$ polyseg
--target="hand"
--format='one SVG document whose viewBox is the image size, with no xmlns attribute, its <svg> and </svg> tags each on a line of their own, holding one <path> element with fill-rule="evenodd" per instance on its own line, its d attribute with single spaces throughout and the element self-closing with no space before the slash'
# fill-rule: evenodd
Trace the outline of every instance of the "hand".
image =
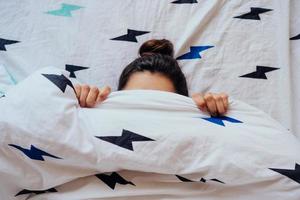
<svg viewBox="0 0 300 200">
<path fill-rule="evenodd" d="M 89 107 L 89 108 L 93 107 L 97 104 L 104 101 L 110 93 L 111 92 L 111 88 L 107 86 L 101 89 L 100 89 L 96 87 L 92 87 L 88 85 L 75 85 L 76 96 L 77 96 L 79 103 L 81 107 Z"/>
<path fill-rule="evenodd" d="M 204 112 L 208 112 L 213 116 L 224 115 L 227 111 L 229 106 L 228 99 L 228 95 L 224 93 L 216 94 L 211 93 L 207 93 L 203 95 L 199 93 L 192 95 L 192 98 L 198 107 L 198 108 Z"/>
</svg>

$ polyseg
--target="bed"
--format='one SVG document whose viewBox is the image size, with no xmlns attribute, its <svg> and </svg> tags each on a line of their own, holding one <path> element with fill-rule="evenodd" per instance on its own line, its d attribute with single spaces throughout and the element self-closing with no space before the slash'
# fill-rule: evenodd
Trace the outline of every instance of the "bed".
<svg viewBox="0 0 300 200">
<path fill-rule="evenodd" d="M 65 95 L 42 74 L 62 75 L 74 82 L 86 83 L 99 86 L 109 85 L 116 91 L 117 80 L 124 66 L 137 57 L 137 51 L 142 42 L 152 38 L 167 38 L 175 44 L 175 54 L 187 78 L 190 92 L 227 92 L 232 99 L 238 99 L 256 107 L 259 111 L 247 105 L 237 103 L 237 113 L 225 119 L 209 119 L 209 116 L 201 116 L 203 122 L 213 123 L 217 129 L 235 125 L 240 127 L 245 124 L 239 117 L 252 113 L 259 113 L 260 117 L 268 121 L 262 127 L 258 118 L 246 126 L 260 127 L 259 132 L 268 128 L 272 137 L 276 136 L 283 141 L 287 140 L 283 149 L 287 149 L 284 153 L 273 148 L 275 143 L 270 142 L 270 147 L 281 159 L 267 166 L 266 161 L 275 161 L 269 157 L 265 161 L 258 155 L 259 162 L 256 166 L 248 165 L 233 176 L 234 172 L 224 175 L 225 170 L 240 168 L 229 165 L 216 165 L 217 159 L 197 171 L 191 164 L 176 163 L 173 170 L 166 168 L 151 168 L 149 163 L 137 168 L 120 167 L 103 169 L 99 168 L 80 173 L 60 174 L 55 173 L 46 181 L 43 170 L 39 171 L 43 182 L 26 183 L 21 181 L 25 174 L 19 173 L 19 186 L 12 180 L 3 178 L 12 176 L 4 156 L 1 165 L 1 181 L 3 198 L 29 199 L 129 199 L 147 199 L 147 194 L 150 199 L 206 199 L 231 198 L 248 199 L 252 197 L 268 199 L 284 198 L 295 199 L 299 198 L 299 155 L 293 153 L 298 147 L 300 111 L 299 66 L 300 36 L 298 12 L 300 8 L 300 4 L 297 0 L 283 1 L 278 0 L 258 1 L 186 0 L 171 1 L 147 0 L 134 1 L 130 0 L 92 1 L 20 1 L 0 1 L 0 28 L 0 98 L 0 102 L 6 107 L 16 94 L 22 94 L 23 101 L 29 94 L 34 95 L 23 82 L 29 76 L 29 81 L 36 78 L 46 85 L 51 94 Z M 42 147 L 32 144 L 34 134 L 28 134 L 28 143 L 18 145 L 12 140 L 8 141 L 4 135 L 9 135 L 2 122 L 1 154 L 6 156 L 13 155 L 24 161 L 23 169 L 29 169 L 33 160 L 20 153 L 20 149 L 51 151 L 51 146 L 35 138 Z M 243 148 L 241 155 L 257 155 L 269 152 L 265 148 L 257 148 L 249 152 Z M 52 157 L 44 159 L 61 167 L 59 162 L 63 156 L 53 155 L 57 151 L 53 149 Z M 77 105 L 74 99 L 70 100 L 73 88 L 67 86 L 67 95 L 75 109 Z M 19 102 L 20 112 L 25 113 L 31 110 Z M 246 170 L 251 176 L 254 169 L 256 180 L 242 175 Z M 126 98 L 127 94 L 119 95 L 118 91 L 115 100 Z M 117 184 L 108 184 L 111 176 Z M 233 180 L 242 176 L 243 183 Z M 40 177 L 25 170 L 28 175 Z M 54 69 L 42 69 L 51 65 Z M 35 166 L 44 161 L 38 160 Z M 229 191 L 236 192 L 234 197 Z M 266 171 L 258 171 L 263 167 Z M 237 161 L 243 161 L 239 156 Z M 275 119 L 269 119 L 268 115 Z M 30 133 L 36 132 L 30 129 Z"/>
</svg>

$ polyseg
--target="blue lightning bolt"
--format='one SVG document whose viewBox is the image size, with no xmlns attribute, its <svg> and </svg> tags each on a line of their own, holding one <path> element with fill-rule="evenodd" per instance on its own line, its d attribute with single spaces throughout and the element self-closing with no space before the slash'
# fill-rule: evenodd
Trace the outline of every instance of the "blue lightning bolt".
<svg viewBox="0 0 300 200">
<path fill-rule="evenodd" d="M 243 123 L 243 122 L 236 119 L 224 116 L 218 116 L 218 117 L 202 118 L 203 119 L 216 124 L 223 126 L 225 126 L 224 122 L 223 121 L 223 120 L 226 121 L 233 123 Z"/>
<path fill-rule="evenodd" d="M 62 159 L 58 157 L 57 157 L 46 152 L 39 149 L 32 145 L 30 149 L 26 149 L 21 147 L 17 145 L 11 144 L 8 145 L 11 146 L 21 151 L 28 157 L 31 159 L 36 160 L 44 161 L 43 155 L 44 156 L 46 156 L 58 159 Z"/>
<path fill-rule="evenodd" d="M 48 14 L 59 16 L 72 17 L 72 13 L 71 12 L 75 10 L 77 10 L 81 8 L 83 8 L 83 7 L 75 5 L 67 4 L 65 4 L 63 3 L 60 9 L 46 12 Z"/>
<path fill-rule="evenodd" d="M 204 51 L 210 48 L 212 48 L 215 46 L 191 46 L 190 48 L 190 52 L 187 53 L 183 55 L 178 57 L 177 60 L 191 59 L 195 59 L 199 58 L 200 59 L 202 58 L 200 54 L 200 52 Z"/>
</svg>

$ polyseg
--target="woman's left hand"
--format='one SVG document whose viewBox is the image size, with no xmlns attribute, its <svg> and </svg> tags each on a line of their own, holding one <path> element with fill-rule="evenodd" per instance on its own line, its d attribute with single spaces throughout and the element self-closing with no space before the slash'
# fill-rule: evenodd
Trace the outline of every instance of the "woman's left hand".
<svg viewBox="0 0 300 200">
<path fill-rule="evenodd" d="M 198 107 L 198 108 L 204 112 L 208 112 L 213 116 L 220 116 L 224 115 L 227 111 L 229 106 L 228 99 L 228 95 L 225 93 L 216 94 L 210 93 L 203 94 L 199 93 L 192 95 L 192 98 Z"/>
</svg>

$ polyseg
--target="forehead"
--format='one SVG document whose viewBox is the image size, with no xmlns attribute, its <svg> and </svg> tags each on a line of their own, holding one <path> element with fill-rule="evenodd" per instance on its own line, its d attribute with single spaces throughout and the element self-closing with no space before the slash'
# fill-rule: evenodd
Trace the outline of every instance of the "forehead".
<svg viewBox="0 0 300 200">
<path fill-rule="evenodd" d="M 160 73 L 147 71 L 142 71 L 144 72 L 137 72 L 131 75 L 124 89 L 146 89 L 159 90 L 173 92 L 175 91 L 174 86 L 171 80 L 166 76 Z"/>
</svg>

